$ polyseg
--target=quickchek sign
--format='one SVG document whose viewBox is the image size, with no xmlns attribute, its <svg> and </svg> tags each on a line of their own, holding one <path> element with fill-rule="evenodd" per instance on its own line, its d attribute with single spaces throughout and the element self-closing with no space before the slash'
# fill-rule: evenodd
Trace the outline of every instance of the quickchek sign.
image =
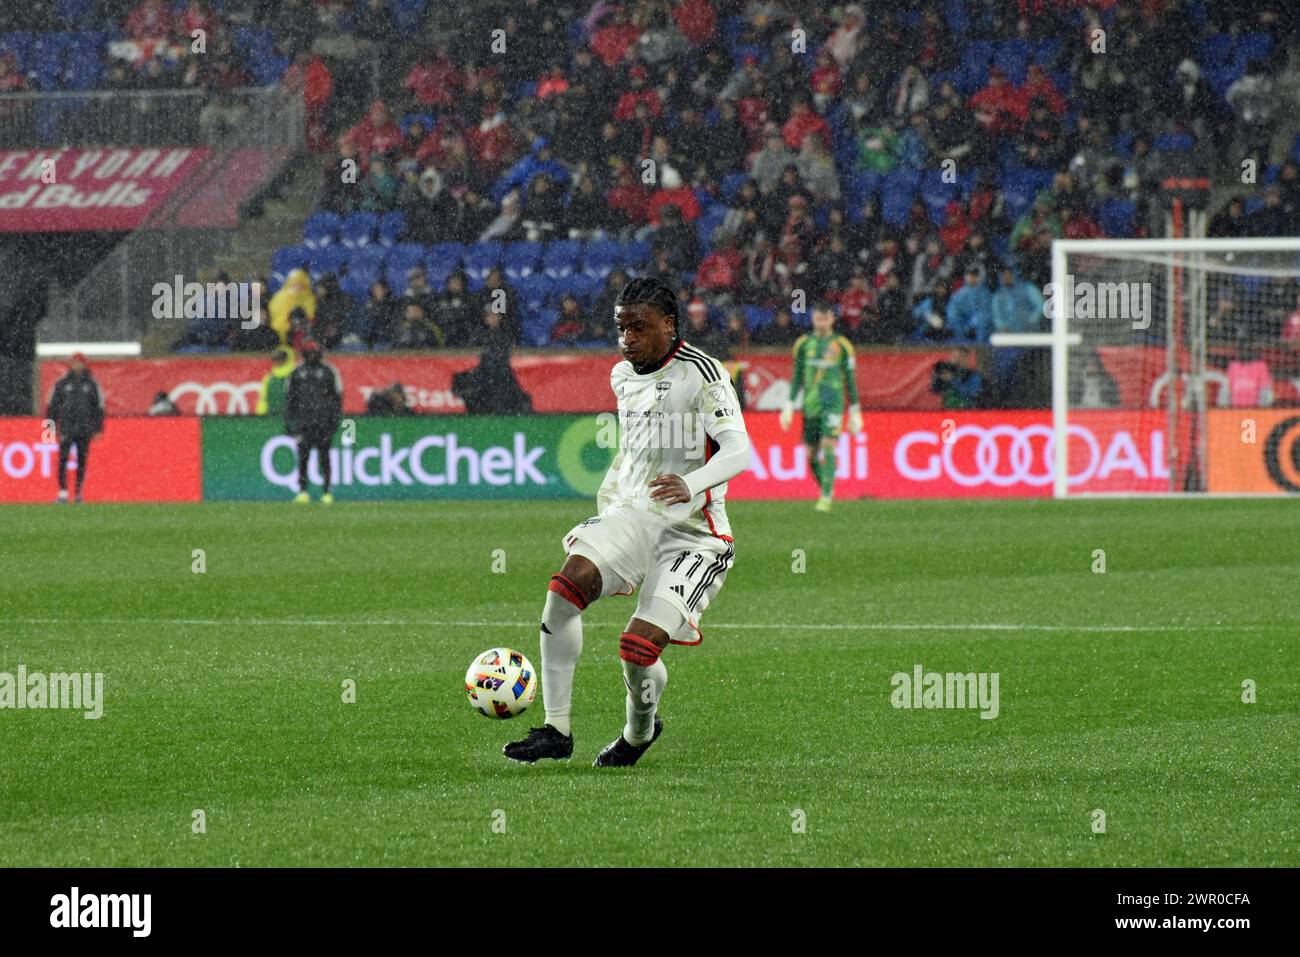
<svg viewBox="0 0 1300 957">
<path fill-rule="evenodd" d="M 612 459 L 613 450 L 599 447 L 596 417 L 536 416 L 528 417 L 474 417 L 348 418 L 336 435 L 330 458 L 335 495 L 341 499 L 497 498 L 544 498 L 593 497 Z M 279 420 L 207 418 L 203 420 L 203 492 L 205 500 L 258 500 L 287 498 L 297 491 L 297 456 L 295 440 L 283 434 Z M 321 485 L 322 477 L 318 456 L 309 458 L 308 478 L 313 485 Z"/>
<path fill-rule="evenodd" d="M 53 232 L 87 230 L 118 231 L 134 229 L 196 170 L 210 152 L 205 148 L 126 148 L 0 151 L 0 232 Z"/>
</svg>

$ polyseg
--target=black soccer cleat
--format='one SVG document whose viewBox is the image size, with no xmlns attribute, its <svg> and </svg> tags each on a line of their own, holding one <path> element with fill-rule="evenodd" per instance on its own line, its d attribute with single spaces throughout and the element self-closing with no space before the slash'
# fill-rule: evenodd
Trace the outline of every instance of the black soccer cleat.
<svg viewBox="0 0 1300 957">
<path fill-rule="evenodd" d="M 506 744 L 503 748 L 503 754 L 507 757 L 520 762 L 532 763 L 544 758 L 563 760 L 571 758 L 573 751 L 573 735 L 565 736 L 551 725 L 547 724 L 541 727 L 533 728 L 523 740 Z"/>
<path fill-rule="evenodd" d="M 620 734 L 616 740 L 602 750 L 594 762 L 594 767 L 629 767 L 635 764 L 639 759 L 661 735 L 663 728 L 663 720 L 657 715 L 654 721 L 654 733 L 651 741 L 643 745 L 632 745 Z"/>
</svg>

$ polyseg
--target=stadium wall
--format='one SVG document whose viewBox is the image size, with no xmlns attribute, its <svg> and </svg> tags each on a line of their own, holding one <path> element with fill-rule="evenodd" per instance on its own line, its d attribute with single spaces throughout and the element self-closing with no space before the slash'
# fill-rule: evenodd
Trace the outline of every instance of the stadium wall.
<svg viewBox="0 0 1300 957">
<path fill-rule="evenodd" d="M 535 415 L 520 417 L 456 417 L 348 418 L 340 430 L 335 449 L 335 485 L 339 500 L 592 499 L 613 455 L 599 440 L 604 422 L 595 415 Z M 864 433 L 839 437 L 837 493 L 841 498 L 1022 498 L 1051 496 L 1051 412 L 1003 411 L 866 414 Z M 279 420 L 248 417 L 108 418 L 103 436 L 95 442 L 86 498 L 96 502 L 285 501 L 295 488 L 296 453 Z M 1165 422 L 1160 412 L 1081 411 L 1071 417 L 1071 490 L 1080 493 L 1160 493 L 1168 491 Z M 1300 414 L 1274 410 L 1220 410 L 1210 415 L 1210 493 L 1300 493 Z M 812 499 L 817 493 L 798 430 L 780 431 L 777 414 L 757 412 L 746 415 L 754 450 L 750 469 L 729 484 L 730 499 Z M 0 502 L 50 502 L 56 493 L 57 445 L 42 419 L 0 418 Z M 1242 422 L 1255 422 L 1259 440 L 1242 456 Z"/>
</svg>

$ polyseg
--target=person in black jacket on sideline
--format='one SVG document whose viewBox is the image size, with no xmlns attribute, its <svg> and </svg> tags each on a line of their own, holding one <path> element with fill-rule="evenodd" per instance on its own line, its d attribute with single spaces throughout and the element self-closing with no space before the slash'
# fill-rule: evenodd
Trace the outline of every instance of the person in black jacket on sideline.
<svg viewBox="0 0 1300 957">
<path fill-rule="evenodd" d="M 59 444 L 58 483 L 59 487 L 57 502 L 65 504 L 68 500 L 66 473 L 71 448 L 75 445 L 77 450 L 75 501 L 81 503 L 83 486 L 87 472 L 90 440 L 103 431 L 104 412 L 102 394 L 87 365 L 83 354 L 77 353 L 72 356 L 69 371 L 54 385 L 48 405 L 46 418 L 55 423 Z"/>
<path fill-rule="evenodd" d="M 323 483 L 322 504 L 333 503 L 331 488 L 332 473 L 329 455 L 334 435 L 341 421 L 343 396 L 341 379 L 336 369 L 323 360 L 321 348 L 315 341 L 307 341 L 301 348 L 303 362 L 290 374 L 287 388 L 285 412 L 286 433 L 298 439 L 298 478 L 299 490 L 294 502 L 305 503 L 310 500 L 307 490 L 308 461 L 312 449 L 316 450 Z"/>
</svg>

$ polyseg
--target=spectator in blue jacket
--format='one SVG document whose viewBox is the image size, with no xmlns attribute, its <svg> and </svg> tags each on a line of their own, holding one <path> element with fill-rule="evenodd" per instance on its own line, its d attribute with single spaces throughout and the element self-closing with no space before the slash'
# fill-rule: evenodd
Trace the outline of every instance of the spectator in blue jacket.
<svg viewBox="0 0 1300 957">
<path fill-rule="evenodd" d="M 518 189 L 521 194 L 525 193 L 535 176 L 542 175 L 550 179 L 554 186 L 566 187 L 570 180 L 570 172 L 564 165 L 554 158 L 547 139 L 543 137 L 537 137 L 533 142 L 531 151 L 519 160 L 493 185 L 491 194 L 494 201 L 499 202 L 513 189 Z"/>
<path fill-rule="evenodd" d="M 1038 332 L 1042 327 L 1044 299 L 1038 288 L 1029 282 L 1018 280 L 1013 269 L 1007 265 L 1001 270 L 999 288 L 992 296 L 991 304 L 992 332 Z"/>
<path fill-rule="evenodd" d="M 978 268 L 971 268 L 966 272 L 964 285 L 951 296 L 947 306 L 946 323 L 955 338 L 973 341 L 986 341 L 992 329 L 992 297 Z"/>
</svg>

